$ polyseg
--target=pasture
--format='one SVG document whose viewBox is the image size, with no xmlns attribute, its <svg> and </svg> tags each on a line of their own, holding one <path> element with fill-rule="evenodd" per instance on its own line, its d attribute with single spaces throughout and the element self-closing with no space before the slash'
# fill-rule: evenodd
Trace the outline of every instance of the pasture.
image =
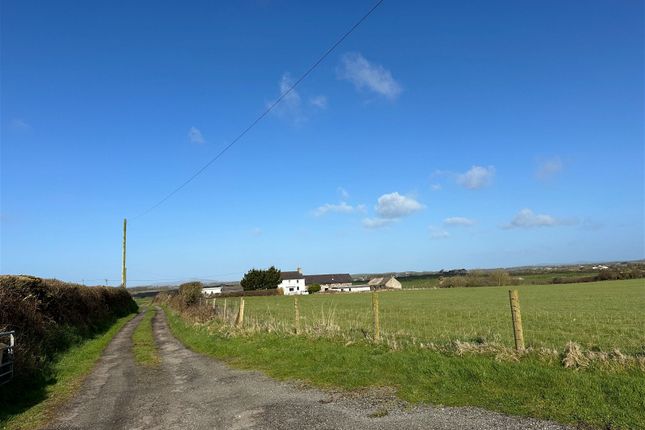
<svg viewBox="0 0 645 430">
<path fill-rule="evenodd" d="M 514 287 L 485 287 L 475 288 L 384 291 L 379 293 L 381 333 L 386 338 L 426 343 L 447 344 L 455 340 L 473 342 L 494 342 L 510 347 L 514 345 L 508 294 L 509 288 L 519 289 L 526 347 L 543 347 L 561 350 L 568 341 L 576 342 L 586 349 L 608 351 L 617 348 L 625 354 L 645 354 L 645 279 L 556 285 L 527 285 Z M 370 335 L 372 324 L 371 293 L 317 294 L 298 297 L 301 328 L 313 330 L 323 327 L 348 339 L 359 339 Z M 294 326 L 294 298 L 285 296 L 246 297 L 246 321 L 277 331 L 291 331 Z M 227 304 L 229 315 L 235 312 L 239 299 L 229 298 Z M 217 307 L 221 308 L 224 299 L 217 299 Z"/>
</svg>

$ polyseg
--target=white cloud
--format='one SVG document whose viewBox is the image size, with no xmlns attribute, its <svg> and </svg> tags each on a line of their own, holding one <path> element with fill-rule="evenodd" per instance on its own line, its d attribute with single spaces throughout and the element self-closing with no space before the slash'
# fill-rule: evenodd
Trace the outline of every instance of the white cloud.
<svg viewBox="0 0 645 430">
<path fill-rule="evenodd" d="M 443 224 L 446 226 L 471 226 L 475 224 L 475 221 L 471 219 L 464 217 L 449 217 L 444 219 Z"/>
<path fill-rule="evenodd" d="M 282 76 L 279 83 L 280 96 L 284 95 L 279 104 L 274 107 L 273 113 L 283 118 L 287 118 L 297 123 L 306 119 L 306 118 L 302 110 L 302 103 L 300 94 L 294 89 L 290 91 L 289 90 L 293 84 L 290 74 L 286 72 Z M 275 102 L 266 102 L 267 108 Z"/>
<path fill-rule="evenodd" d="M 371 229 L 375 229 L 384 227 L 394 222 L 394 220 L 392 219 L 376 218 L 364 218 L 362 221 L 363 226 L 366 228 Z"/>
<path fill-rule="evenodd" d="M 320 216 L 324 215 L 328 213 L 341 213 L 348 214 L 358 212 L 365 212 L 365 205 L 360 205 L 352 206 L 343 201 L 338 204 L 325 204 L 317 208 L 313 212 L 315 216 Z"/>
<path fill-rule="evenodd" d="M 394 219 L 409 215 L 415 212 L 422 210 L 425 207 L 413 198 L 401 195 L 397 192 L 382 195 L 378 200 L 375 208 L 377 215 L 381 218 Z"/>
<path fill-rule="evenodd" d="M 326 109 L 328 104 L 328 102 L 326 96 L 322 95 L 318 95 L 309 99 L 310 104 L 318 108 L 322 109 Z"/>
<path fill-rule="evenodd" d="M 573 219 L 566 220 L 564 219 L 558 219 L 550 215 L 544 214 L 535 214 L 531 209 L 525 208 L 517 213 L 510 223 L 503 227 L 508 229 L 515 228 L 525 228 L 548 227 L 563 225 L 572 225 L 577 223 L 577 221 Z"/>
<path fill-rule="evenodd" d="M 548 180 L 554 177 L 563 170 L 563 166 L 562 162 L 559 157 L 554 157 L 554 158 L 543 160 L 539 163 L 536 173 L 536 176 L 539 180 L 544 181 Z"/>
<path fill-rule="evenodd" d="M 438 191 L 442 189 L 442 185 L 440 184 L 433 184 L 432 183 L 431 188 L 434 191 Z"/>
<path fill-rule="evenodd" d="M 205 143 L 205 140 L 200 130 L 195 127 L 191 127 L 188 132 L 188 137 L 189 139 L 192 143 L 203 144 Z"/>
<path fill-rule="evenodd" d="M 259 237 L 262 236 L 263 232 L 262 229 L 255 227 L 257 228 L 252 229 L 250 233 L 251 233 L 251 235 L 255 237 Z"/>
<path fill-rule="evenodd" d="M 449 232 L 433 226 L 429 226 L 429 230 L 430 238 L 433 239 L 444 239 L 449 237 L 450 236 Z"/>
<path fill-rule="evenodd" d="M 338 187 L 338 192 L 342 200 L 344 201 L 348 200 L 350 196 L 349 195 L 348 191 L 342 187 Z"/>
<path fill-rule="evenodd" d="M 462 186 L 469 189 L 479 189 L 489 185 L 492 181 L 495 174 L 495 168 L 492 166 L 485 167 L 479 166 L 472 166 L 471 169 L 464 173 L 457 176 L 457 183 Z"/>
<path fill-rule="evenodd" d="M 396 99 L 402 91 L 401 85 L 392 77 L 391 72 L 380 65 L 371 63 L 367 60 L 359 53 L 346 53 L 341 59 L 342 66 L 338 73 L 338 78 L 350 81 L 359 90 L 367 89 L 392 100 Z"/>
</svg>

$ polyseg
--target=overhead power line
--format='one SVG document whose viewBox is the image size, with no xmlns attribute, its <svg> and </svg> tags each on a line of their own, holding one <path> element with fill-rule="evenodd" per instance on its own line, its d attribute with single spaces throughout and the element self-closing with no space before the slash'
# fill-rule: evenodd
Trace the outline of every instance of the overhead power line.
<svg viewBox="0 0 645 430">
<path fill-rule="evenodd" d="M 216 161 L 264 118 L 289 94 L 319 66 L 335 49 L 379 7 L 384 0 L 380 0 L 365 14 L 348 30 L 311 65 L 307 71 L 303 74 L 284 92 L 272 103 L 240 133 L 226 146 L 192 175 L 177 187 L 156 203 L 132 219 L 137 219 L 153 211 L 190 183 Z"/>
</svg>

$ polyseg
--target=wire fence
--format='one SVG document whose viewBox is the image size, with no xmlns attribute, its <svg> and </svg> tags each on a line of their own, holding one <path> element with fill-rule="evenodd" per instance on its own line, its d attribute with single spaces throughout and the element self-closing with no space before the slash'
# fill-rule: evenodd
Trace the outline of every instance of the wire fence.
<svg viewBox="0 0 645 430">
<path fill-rule="evenodd" d="M 552 296 L 554 291 L 524 288 L 520 293 L 523 332 L 527 347 L 562 349 L 567 342 L 574 341 L 589 350 L 610 351 L 617 349 L 628 354 L 645 354 L 645 293 L 645 285 L 612 294 L 603 291 L 592 291 L 595 286 L 573 294 L 559 294 L 557 299 Z M 378 292 L 379 333 L 383 339 L 420 344 L 449 344 L 455 341 L 514 347 L 514 332 L 507 288 L 497 288 L 450 290 L 385 291 Z M 294 296 L 245 297 L 244 325 L 262 330 L 289 333 L 299 332 L 338 336 L 349 341 L 374 338 L 374 311 L 372 305 L 372 293 L 340 293 Z M 241 298 L 215 299 L 213 304 L 219 316 L 226 315 L 226 321 L 234 324 Z"/>
</svg>

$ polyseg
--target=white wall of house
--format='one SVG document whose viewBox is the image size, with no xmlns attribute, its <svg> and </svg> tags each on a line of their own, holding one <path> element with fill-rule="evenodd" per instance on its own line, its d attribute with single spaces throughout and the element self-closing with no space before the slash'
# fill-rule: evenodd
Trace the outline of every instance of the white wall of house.
<svg viewBox="0 0 645 430">
<path fill-rule="evenodd" d="M 305 284 L 305 280 L 304 277 L 299 279 L 294 279 L 282 280 L 278 286 L 278 288 L 282 288 L 285 295 L 297 295 L 308 294 L 307 288 Z"/>
<path fill-rule="evenodd" d="M 342 292 L 352 292 L 350 293 L 359 292 L 367 292 L 371 291 L 371 287 L 368 285 L 355 285 L 357 286 L 347 285 L 349 286 L 337 287 L 329 291 Z"/>
<path fill-rule="evenodd" d="M 334 290 L 346 287 L 351 287 L 353 283 L 337 283 L 333 284 L 320 284 L 321 288 L 321 292 L 329 291 L 330 290 Z"/>
<path fill-rule="evenodd" d="M 222 286 L 218 286 L 214 287 L 203 287 L 202 290 L 202 294 L 205 296 L 217 295 L 222 293 Z"/>
</svg>

